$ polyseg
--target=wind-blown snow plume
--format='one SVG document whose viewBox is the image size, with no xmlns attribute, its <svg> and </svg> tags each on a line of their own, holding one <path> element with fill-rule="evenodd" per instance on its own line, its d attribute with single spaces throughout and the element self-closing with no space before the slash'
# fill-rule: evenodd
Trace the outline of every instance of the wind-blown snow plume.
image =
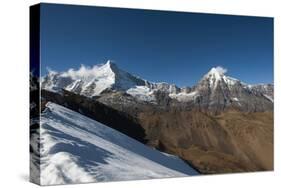
<svg viewBox="0 0 281 188">
<path fill-rule="evenodd" d="M 214 68 L 221 74 L 223 74 L 227 73 L 228 70 L 225 68 L 221 66 L 218 66 Z"/>
<path fill-rule="evenodd" d="M 68 77 L 68 76 L 72 78 L 73 79 L 90 78 L 98 72 L 96 71 L 101 69 L 101 67 L 102 66 L 96 65 L 92 67 L 86 66 L 82 64 L 81 64 L 80 68 L 76 70 L 72 68 L 67 71 L 63 73 L 62 72 L 62 76 Z"/>
</svg>

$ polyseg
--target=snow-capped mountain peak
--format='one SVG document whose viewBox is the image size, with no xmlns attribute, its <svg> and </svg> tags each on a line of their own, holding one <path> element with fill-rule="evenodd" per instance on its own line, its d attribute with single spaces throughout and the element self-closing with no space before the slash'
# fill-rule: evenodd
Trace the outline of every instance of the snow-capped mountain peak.
<svg viewBox="0 0 281 188">
<path fill-rule="evenodd" d="M 60 76 L 65 77 L 69 77 L 73 79 L 73 80 L 77 80 L 80 79 L 84 81 L 89 81 L 95 78 L 100 77 L 112 77 L 114 76 L 114 72 L 112 69 L 112 62 L 108 61 L 106 62 L 108 63 L 96 65 L 92 67 L 88 67 L 83 65 L 78 69 L 77 70 L 73 69 L 72 68 L 65 72 L 60 73 Z M 54 74 L 53 72 L 52 74 Z"/>
<path fill-rule="evenodd" d="M 50 71 L 42 80 L 42 88 L 48 90 L 59 92 L 62 88 L 63 89 L 70 91 L 90 97 L 98 95 L 102 92 L 107 89 L 117 89 L 126 90 L 137 85 L 144 85 L 145 81 L 122 70 L 117 67 L 118 66 L 109 59 L 105 64 L 101 64 L 91 67 L 87 67 L 83 65 L 78 69 L 70 69 L 64 72 L 59 73 L 54 71 Z"/>
<path fill-rule="evenodd" d="M 111 86 L 115 81 L 115 76 L 114 72 L 110 69 L 110 63 L 107 63 L 103 65 L 98 65 L 91 67 L 87 67 L 83 65 L 78 69 L 70 69 L 64 72 L 57 73 L 53 71 L 46 75 L 42 80 L 42 88 L 53 91 L 60 91 L 61 89 L 65 89 L 69 91 L 72 91 L 76 93 L 87 94 L 97 95 L 105 89 Z"/>
<path fill-rule="evenodd" d="M 203 76 L 204 77 L 200 80 L 199 84 L 200 86 L 200 83 L 208 84 L 209 87 L 215 89 L 217 88 L 218 84 L 222 84 L 226 85 L 230 87 L 238 83 L 240 83 L 242 82 L 237 79 L 233 78 L 226 75 L 227 71 L 228 70 L 220 66 L 215 67 L 211 68 L 209 72 Z"/>
</svg>

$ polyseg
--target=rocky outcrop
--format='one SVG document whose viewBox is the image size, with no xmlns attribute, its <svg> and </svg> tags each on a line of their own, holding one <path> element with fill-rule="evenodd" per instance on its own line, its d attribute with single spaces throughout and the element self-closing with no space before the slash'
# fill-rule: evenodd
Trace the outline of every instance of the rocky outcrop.
<svg viewBox="0 0 281 188">
<path fill-rule="evenodd" d="M 256 112 L 273 111 L 273 105 L 272 101 L 268 100 L 268 98 L 264 96 L 262 90 L 254 89 L 250 89 L 249 87 L 238 80 L 234 79 L 218 73 L 213 73 L 212 71 L 203 77 L 203 78 L 196 86 L 195 90 L 198 91 L 198 96 L 196 100 L 195 105 L 206 111 L 208 111 L 217 114 L 225 110 L 229 109 L 237 109 L 244 112 Z M 212 74 L 216 74 L 216 76 L 212 76 Z"/>
</svg>

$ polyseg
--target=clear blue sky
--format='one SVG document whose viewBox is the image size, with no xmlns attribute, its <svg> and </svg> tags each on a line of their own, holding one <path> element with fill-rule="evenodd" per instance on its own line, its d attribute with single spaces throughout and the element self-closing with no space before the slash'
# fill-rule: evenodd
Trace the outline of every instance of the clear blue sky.
<svg viewBox="0 0 281 188">
<path fill-rule="evenodd" d="M 78 69 L 82 63 L 88 66 L 103 63 L 108 59 L 113 60 L 122 69 L 151 81 L 163 81 L 176 84 L 180 86 L 193 86 L 211 67 L 220 66 L 229 69 L 227 74 L 248 83 L 273 83 L 273 18 L 234 16 L 157 11 L 78 6 L 43 4 L 41 11 L 41 67 L 42 75 L 46 74 L 46 67 L 59 71 L 63 71 L 72 68 Z"/>
</svg>

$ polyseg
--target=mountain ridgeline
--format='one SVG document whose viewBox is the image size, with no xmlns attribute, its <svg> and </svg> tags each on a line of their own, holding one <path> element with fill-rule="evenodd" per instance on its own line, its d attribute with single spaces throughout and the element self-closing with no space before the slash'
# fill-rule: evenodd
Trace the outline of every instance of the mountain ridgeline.
<svg viewBox="0 0 281 188">
<path fill-rule="evenodd" d="M 237 79 L 225 75 L 223 71 L 220 71 L 220 67 L 213 68 L 199 81 L 197 85 L 190 87 L 179 88 L 175 84 L 161 83 L 156 83 L 145 80 L 131 74 L 118 68 L 116 64 L 109 61 L 105 64 L 96 66 L 89 68 L 83 66 L 77 70 L 70 69 L 69 71 L 59 73 L 52 71 L 42 79 L 42 89 L 58 92 L 63 89 L 77 94 L 92 98 L 97 96 L 99 97 L 104 95 L 104 93 L 122 93 L 124 96 L 129 95 L 139 101 L 153 104 L 162 105 L 177 106 L 184 104 L 209 112 L 216 113 L 229 109 L 237 109 L 246 112 L 272 111 L 273 107 L 273 84 L 262 84 L 252 85 L 246 84 Z"/>
<path fill-rule="evenodd" d="M 264 84 L 250 85 L 226 75 L 221 67 L 213 68 L 202 77 L 195 86 L 179 88 L 174 84 L 151 82 L 131 74 L 118 68 L 116 64 L 109 62 L 89 68 L 83 66 L 77 70 L 71 69 L 65 72 L 50 71 L 46 76 L 41 79 L 41 85 L 42 105 L 49 101 L 59 104 L 89 117 L 123 133 L 141 142 L 161 151 L 177 155 L 202 173 L 210 174 L 214 173 L 243 172 L 269 170 L 273 170 L 273 113 L 274 89 L 273 84 Z"/>
</svg>

